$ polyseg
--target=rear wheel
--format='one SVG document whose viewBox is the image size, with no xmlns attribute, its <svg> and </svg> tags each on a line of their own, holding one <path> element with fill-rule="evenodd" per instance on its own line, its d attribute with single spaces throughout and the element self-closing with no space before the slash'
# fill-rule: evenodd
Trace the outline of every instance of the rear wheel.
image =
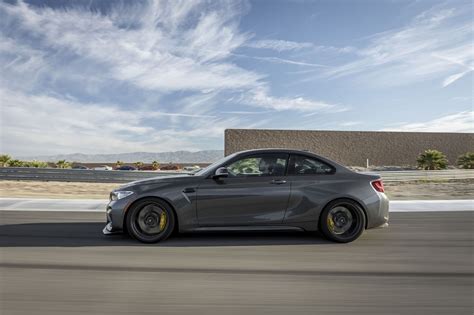
<svg viewBox="0 0 474 315">
<path fill-rule="evenodd" d="M 134 238 L 145 243 L 155 243 L 164 240 L 169 237 L 174 229 L 175 223 L 175 219 L 174 214 L 169 205 L 161 200 L 153 199 L 145 199 L 133 205 L 128 212 L 126 225 L 128 233 Z"/>
<path fill-rule="evenodd" d="M 363 233 L 365 226 L 365 215 L 362 208 L 354 201 L 346 199 L 340 199 L 342 200 L 337 200 L 330 203 L 325 207 L 321 215 L 320 222 L 320 228 L 323 235 L 328 239 L 336 242 L 345 243 L 351 242 L 358 238 Z"/>
</svg>

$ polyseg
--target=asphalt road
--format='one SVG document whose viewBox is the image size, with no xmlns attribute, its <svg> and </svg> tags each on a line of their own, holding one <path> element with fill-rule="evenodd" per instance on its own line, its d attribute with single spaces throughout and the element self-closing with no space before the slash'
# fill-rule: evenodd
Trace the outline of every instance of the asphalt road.
<svg viewBox="0 0 474 315">
<path fill-rule="evenodd" d="M 362 314 L 473 314 L 473 244 L 474 212 L 410 212 L 391 213 L 390 228 L 366 231 L 359 240 L 350 244 L 335 244 L 326 242 L 317 235 L 304 233 L 221 233 L 184 235 L 176 236 L 161 244 L 143 245 L 121 235 L 106 237 L 101 234 L 104 221 L 103 214 L 95 212 L 64 212 L 0 211 L 0 276 L 0 314 L 142 314 L 334 314 L 339 313 Z"/>
</svg>

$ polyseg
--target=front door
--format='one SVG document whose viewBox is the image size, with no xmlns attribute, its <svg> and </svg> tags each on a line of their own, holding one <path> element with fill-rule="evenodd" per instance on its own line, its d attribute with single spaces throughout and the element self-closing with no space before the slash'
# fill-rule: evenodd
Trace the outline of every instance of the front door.
<svg viewBox="0 0 474 315">
<path fill-rule="evenodd" d="M 288 154 L 255 154 L 243 157 L 236 161 L 232 161 L 229 165 L 225 165 L 228 169 L 229 177 L 217 179 L 208 178 L 198 187 L 197 196 L 197 209 L 199 226 L 239 226 L 274 224 L 281 223 L 284 217 L 288 202 L 290 191 L 290 185 L 285 176 Z"/>
</svg>

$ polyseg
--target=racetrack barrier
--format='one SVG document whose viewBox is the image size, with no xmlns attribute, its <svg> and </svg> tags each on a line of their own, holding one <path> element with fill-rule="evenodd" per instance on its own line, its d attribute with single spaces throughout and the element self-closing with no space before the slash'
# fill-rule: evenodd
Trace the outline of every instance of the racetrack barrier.
<svg viewBox="0 0 474 315">
<path fill-rule="evenodd" d="M 147 171 L 91 170 L 69 169 L 42 168 L 10 167 L 0 168 L 0 180 L 22 180 L 45 181 L 85 182 L 100 183 L 125 183 L 137 180 L 163 176 L 188 174 L 186 172 L 170 171 Z M 417 170 L 413 171 L 383 171 L 361 172 L 368 174 L 379 174 L 385 182 L 404 181 L 421 181 L 426 180 L 430 181 L 437 180 L 459 180 L 474 179 L 474 170 L 468 170 L 455 169 L 451 170 L 427 171 Z"/>
</svg>

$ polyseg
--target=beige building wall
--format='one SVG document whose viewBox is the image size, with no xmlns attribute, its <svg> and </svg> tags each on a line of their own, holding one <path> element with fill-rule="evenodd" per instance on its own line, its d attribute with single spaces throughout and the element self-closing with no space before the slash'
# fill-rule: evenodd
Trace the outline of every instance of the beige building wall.
<svg viewBox="0 0 474 315">
<path fill-rule="evenodd" d="M 426 149 L 434 149 L 439 150 L 446 154 L 450 164 L 455 164 L 458 156 L 469 151 L 474 151 L 474 133 L 441 133 L 407 132 L 332 131 L 269 130 L 239 129 L 226 129 L 225 134 L 225 155 L 244 150 L 263 148 L 286 148 L 308 150 L 346 165 L 355 166 L 365 166 L 368 158 L 371 165 L 382 166 L 393 166 L 416 165 L 416 157 Z"/>
</svg>

